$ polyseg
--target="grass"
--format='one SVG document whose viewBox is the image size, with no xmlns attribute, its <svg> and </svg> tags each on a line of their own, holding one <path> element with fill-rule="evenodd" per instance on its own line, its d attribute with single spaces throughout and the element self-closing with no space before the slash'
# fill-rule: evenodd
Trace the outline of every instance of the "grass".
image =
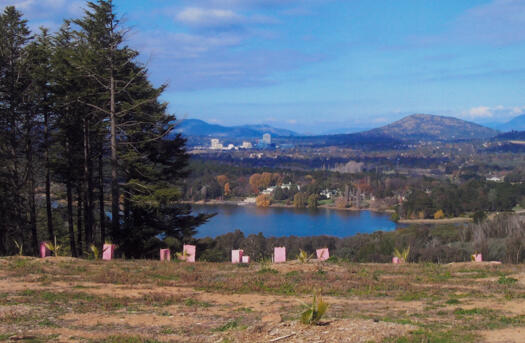
<svg viewBox="0 0 525 343">
<path fill-rule="evenodd" d="M 502 285 L 511 285 L 517 283 L 518 280 L 514 278 L 510 277 L 505 277 L 507 276 L 503 275 L 498 279 L 498 283 Z"/>
<path fill-rule="evenodd" d="M 149 339 L 138 336 L 111 336 L 106 339 L 102 340 L 93 340 L 90 342 L 95 343 L 159 343 L 162 341 L 158 341 L 153 339 Z"/>
<path fill-rule="evenodd" d="M 206 308 L 213 306 L 212 304 L 208 302 L 204 302 L 196 300 L 192 298 L 189 298 L 183 303 L 187 306 L 194 306 Z"/>
<path fill-rule="evenodd" d="M 222 332 L 230 330 L 235 329 L 239 326 L 238 322 L 236 320 L 232 320 L 230 321 L 229 321 L 223 325 L 214 329 L 213 331 Z"/>
<path fill-rule="evenodd" d="M 83 316 L 88 315 L 114 318 L 113 322 L 97 324 L 96 319 L 86 330 L 107 333 L 107 338 L 95 342 L 155 342 L 156 335 L 176 335 L 181 341 L 210 332 L 217 336 L 214 341 L 242 341 L 237 336 L 244 332 L 254 332 L 265 325 L 261 320 L 267 313 L 267 305 L 285 321 L 297 321 L 300 310 L 297 300 L 307 301 L 315 289 L 330 304 L 329 321 L 345 318 L 375 319 L 400 325 L 412 325 L 416 329 L 402 337 L 394 337 L 384 342 L 464 342 L 475 341 L 478 330 L 495 330 L 501 328 L 525 327 L 525 313 L 519 314 L 493 310 L 489 305 L 525 299 L 525 287 L 514 276 L 523 271 L 523 266 L 454 264 L 446 265 L 412 263 L 403 265 L 350 263 L 334 258 L 327 264 L 287 264 L 255 263 L 241 267 L 225 263 L 161 263 L 157 261 L 130 261 L 116 260 L 111 262 L 48 258 L 44 260 L 20 257 L 0 258 L 5 280 L 16 282 L 27 282 L 28 286 L 1 289 L 0 304 L 10 311 L 0 321 L 0 332 L 23 332 L 29 330 L 70 328 L 77 329 L 84 327 L 73 320 L 64 319 L 66 315 Z M 152 324 L 128 324 L 127 319 L 156 316 Z M 51 341 L 48 336 L 34 335 L 39 342 Z M 178 318 L 188 318 L 188 322 L 180 323 Z M 215 301 L 224 296 L 230 300 Z M 261 332 L 269 332 L 267 325 Z M 117 335 L 123 331 L 128 335 Z"/>
</svg>

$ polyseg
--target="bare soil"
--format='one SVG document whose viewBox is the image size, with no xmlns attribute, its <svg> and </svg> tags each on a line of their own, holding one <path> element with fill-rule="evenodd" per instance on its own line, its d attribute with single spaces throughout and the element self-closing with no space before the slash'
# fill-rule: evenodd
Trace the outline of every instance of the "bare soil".
<svg viewBox="0 0 525 343">
<path fill-rule="evenodd" d="M 525 270 L 523 265 L 494 265 L 482 263 L 460 263 L 448 265 L 415 264 L 398 266 L 383 264 L 322 263 L 315 261 L 304 264 L 295 261 L 270 266 L 255 264 L 245 267 L 222 263 L 163 263 L 155 261 L 92 261 L 68 258 L 51 258 L 41 259 L 12 257 L 0 259 L 0 341 L 57 342 L 397 342 L 525 342 Z M 329 305 L 329 310 L 317 325 L 304 325 L 298 319 L 305 303 L 310 303 L 314 293 L 320 294 Z"/>
</svg>

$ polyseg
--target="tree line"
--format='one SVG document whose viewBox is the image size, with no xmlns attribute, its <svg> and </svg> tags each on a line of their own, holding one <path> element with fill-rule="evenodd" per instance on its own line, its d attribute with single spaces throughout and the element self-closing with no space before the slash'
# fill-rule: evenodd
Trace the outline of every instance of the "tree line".
<svg viewBox="0 0 525 343">
<path fill-rule="evenodd" d="M 301 249 L 312 255 L 319 248 L 328 248 L 332 260 L 340 260 L 354 262 L 366 262 L 387 263 L 391 262 L 395 249 L 401 250 L 410 247 L 409 262 L 424 262 L 445 263 L 470 261 L 472 254 L 481 253 L 485 261 L 501 261 L 505 263 L 523 263 L 525 259 L 525 218 L 515 215 L 502 214 L 482 223 L 462 226 L 452 225 L 417 225 L 386 232 L 379 231 L 368 234 L 358 234 L 354 236 L 342 238 L 330 236 L 321 236 L 299 237 L 295 236 L 281 237 L 265 237 L 262 233 L 246 235 L 239 230 L 212 238 L 202 238 L 197 241 L 197 256 L 201 261 L 223 262 L 231 260 L 231 249 L 243 249 L 244 253 L 256 261 L 270 259 L 274 247 L 286 246 L 288 260 L 296 259 Z"/>
<path fill-rule="evenodd" d="M 31 32 L 22 14 L 13 6 L 6 7 L 0 17 L 0 174 L 0 255 L 12 253 L 18 244 L 29 254 L 37 254 L 39 241 L 57 239 L 66 246 L 72 256 L 83 256 L 91 245 L 110 241 L 118 245 L 122 254 L 128 257 L 142 257 L 147 250 L 163 244 L 161 238 L 170 237 L 181 243 L 190 240 L 197 226 L 206 221 L 209 215 L 191 216 L 191 206 L 180 204 L 182 182 L 189 172 L 185 141 L 180 135 L 169 135 L 175 123 L 175 117 L 167 112 L 167 104 L 159 99 L 166 86 L 155 87 L 148 79 L 148 69 L 138 61 L 139 52 L 125 44 L 127 29 L 121 24 L 111 0 L 89 1 L 82 17 L 65 21 L 55 34 L 43 27 L 37 34 Z"/>
</svg>

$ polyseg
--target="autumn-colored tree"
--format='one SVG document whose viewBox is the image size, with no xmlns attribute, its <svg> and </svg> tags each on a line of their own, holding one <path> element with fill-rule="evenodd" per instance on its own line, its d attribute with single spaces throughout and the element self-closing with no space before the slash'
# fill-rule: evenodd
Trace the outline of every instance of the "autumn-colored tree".
<svg viewBox="0 0 525 343">
<path fill-rule="evenodd" d="M 223 186 L 229 181 L 228 176 L 224 175 L 218 175 L 216 178 L 217 181 L 221 187 L 225 187 Z"/>
<path fill-rule="evenodd" d="M 272 173 L 267 172 L 263 172 L 261 175 L 261 180 L 260 180 L 262 189 L 263 188 L 266 188 L 270 186 L 272 182 L 273 177 Z"/>
<path fill-rule="evenodd" d="M 249 182 L 252 192 L 257 194 L 260 191 L 261 187 L 261 174 L 255 173 L 256 174 L 252 174 L 249 179 Z"/>
<path fill-rule="evenodd" d="M 346 208 L 348 203 L 344 197 L 339 197 L 335 199 L 335 207 L 338 208 Z"/>
<path fill-rule="evenodd" d="M 308 196 L 306 193 L 300 192 L 298 193 L 296 193 L 294 197 L 294 207 L 297 208 L 304 208 L 307 206 L 308 200 Z"/>
<path fill-rule="evenodd" d="M 442 209 L 439 210 L 434 213 L 434 219 L 439 220 L 437 219 L 442 219 L 446 216 L 445 215 Z"/>
<path fill-rule="evenodd" d="M 319 198 L 317 194 L 311 194 L 308 198 L 308 208 L 313 209 L 317 209 L 318 207 L 318 198 Z"/>
<path fill-rule="evenodd" d="M 272 185 L 278 185 L 282 183 L 282 178 L 281 174 L 277 173 L 273 173 L 272 176 Z"/>
<path fill-rule="evenodd" d="M 270 196 L 265 194 L 262 194 L 256 197 L 256 206 L 259 207 L 269 207 L 271 204 L 271 200 Z"/>
<path fill-rule="evenodd" d="M 230 183 L 228 182 L 227 181 L 224 185 L 224 196 L 229 196 L 231 194 Z"/>
</svg>

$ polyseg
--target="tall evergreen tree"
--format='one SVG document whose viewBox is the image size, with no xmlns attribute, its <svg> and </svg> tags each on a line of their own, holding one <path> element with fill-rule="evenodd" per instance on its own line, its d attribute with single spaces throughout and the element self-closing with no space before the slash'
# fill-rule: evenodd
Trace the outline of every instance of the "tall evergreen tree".
<svg viewBox="0 0 525 343">
<path fill-rule="evenodd" d="M 32 143 L 29 136 L 33 127 L 33 119 L 28 112 L 30 109 L 25 101 L 28 95 L 30 79 L 26 70 L 27 64 L 27 45 L 31 39 L 26 20 L 22 19 L 22 15 L 12 6 L 7 6 L 0 18 L 0 74 L 0 155 L 3 161 L 0 173 L 0 187 L 3 195 L 1 211 L 2 215 L 0 227 L 0 249 L 4 252 L 8 251 L 10 243 L 7 236 L 17 240 L 19 244 L 25 245 L 29 226 L 31 233 L 31 249 L 36 253 L 38 241 L 34 213 L 30 214 L 32 223 L 28 223 L 28 208 L 34 205 L 32 198 L 34 189 L 29 188 L 33 185 L 32 170 L 31 152 L 32 146 L 27 145 Z"/>
</svg>

